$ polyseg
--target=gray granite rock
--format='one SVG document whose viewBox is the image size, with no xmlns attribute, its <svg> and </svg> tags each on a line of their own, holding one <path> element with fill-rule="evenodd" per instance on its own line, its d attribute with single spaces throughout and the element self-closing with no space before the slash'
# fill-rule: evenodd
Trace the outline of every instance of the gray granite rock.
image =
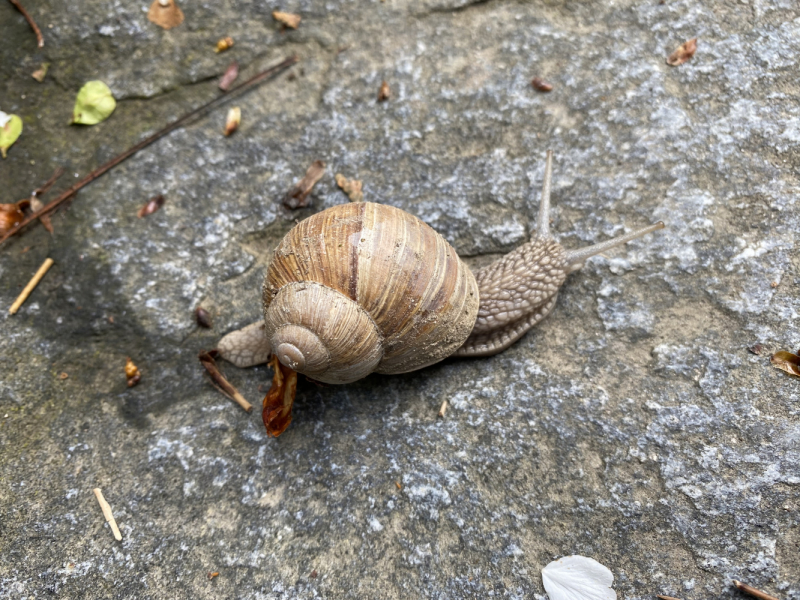
<svg viewBox="0 0 800 600">
<path fill-rule="evenodd" d="M 363 3 L 305 0 L 281 4 L 182 1 L 185 24 L 166 33 L 147 21 L 147 2 L 23 0 L 45 33 L 43 50 L 11 3 L 0 3 L 0 110 L 21 115 L 26 129 L 0 166 L 2 203 L 24 198 L 60 165 L 68 169 L 58 189 L 217 93 L 214 80 L 234 58 L 246 77 L 294 52 L 302 59 L 292 71 L 240 98 L 242 128 L 223 138 L 224 109 L 174 133 L 89 185 L 54 220 L 54 236 L 37 226 L 0 248 L 0 306 L 7 307 L 47 255 L 56 263 L 17 315 L 2 314 L 0 401 L 0 598 L 545 598 L 539 570 L 554 558 L 575 553 L 593 557 L 612 569 L 620 598 L 645 599 L 659 593 L 688 599 L 737 597 L 730 580 L 742 579 L 783 599 L 800 600 L 800 382 L 769 367 L 770 351 L 799 348 L 800 10 L 792 0 L 595 2 L 422 0 Z M 553 226 L 566 248 L 578 247 L 663 218 L 668 229 L 598 258 L 567 280 L 554 313 L 506 352 L 493 358 L 447 362 L 404 376 L 373 376 L 351 385 L 321 388 L 301 380 L 291 427 L 278 439 L 267 438 L 257 410 L 248 416 L 210 386 L 195 356 L 223 334 L 259 317 L 259 285 L 272 247 L 297 219 L 347 200 L 332 180 L 335 172 L 363 179 L 365 198 L 409 210 L 439 230 L 473 266 L 523 243 L 534 225 L 546 148 L 556 150 Z M 111 119 L 92 128 L 67 127 L 76 91 L 90 78 L 107 82 L 120 102 Z M 288 213 L 279 200 L 316 158 L 329 164 L 308 208 Z M 226 365 L 225 373 L 256 404 L 272 376 L 267 366 L 240 371 Z M 91 492 L 102 487 L 124 536 L 116 544 Z M 679 68 L 667 67 L 665 57 L 692 36 L 699 38 L 697 55 Z M 300 30 L 283 32 L 269 16 L 275 7 L 302 14 Z M 122 369 L 128 355 L 142 368 L 142 382 L 129 390 Z M 137 209 L 158 192 L 167 198 L 161 211 L 139 220 Z M 213 314 L 214 329 L 198 330 L 191 314 L 201 304 Z M 229 34 L 237 44 L 227 53 L 213 53 L 215 41 Z M 549 95 L 531 89 L 533 75 L 554 83 Z M 53 63 L 44 84 L 29 75 L 43 62 Z M 392 88 L 390 101 L 375 101 L 382 80 Z M 444 399 L 451 403 L 445 419 L 435 417 Z M 760 356 L 746 350 L 757 342 L 766 348 Z"/>
</svg>

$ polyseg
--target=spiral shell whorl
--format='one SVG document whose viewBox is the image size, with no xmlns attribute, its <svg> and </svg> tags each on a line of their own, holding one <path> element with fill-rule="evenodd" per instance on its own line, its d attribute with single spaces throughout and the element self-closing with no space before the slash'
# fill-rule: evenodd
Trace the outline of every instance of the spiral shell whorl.
<svg viewBox="0 0 800 600">
<path fill-rule="evenodd" d="M 382 358 L 382 337 L 369 315 L 354 302 L 342 294 L 319 283 L 303 281 L 287 284 L 280 289 L 265 311 L 266 334 L 277 357 L 285 365 L 314 379 L 328 383 L 348 383 L 364 377 L 373 371 Z"/>
</svg>

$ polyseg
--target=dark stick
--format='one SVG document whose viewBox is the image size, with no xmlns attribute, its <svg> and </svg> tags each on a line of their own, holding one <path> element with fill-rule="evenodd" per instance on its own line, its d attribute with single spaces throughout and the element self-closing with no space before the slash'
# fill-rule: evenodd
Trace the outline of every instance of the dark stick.
<svg viewBox="0 0 800 600">
<path fill-rule="evenodd" d="M 212 109 L 228 101 L 234 96 L 263 81 L 275 76 L 300 60 L 297 56 L 291 56 L 278 64 L 258 74 L 211 101 L 183 116 L 129 149 L 97 168 L 45 206 L 31 214 L 0 237 L 0 245 L 27 225 L 41 216 L 50 213 L 59 205 L 72 196 L 79 190 L 112 168 L 164 136 L 183 125 L 190 120 L 205 114 Z"/>
<path fill-rule="evenodd" d="M 741 591 L 747 594 L 760 599 L 761 600 L 777 600 L 776 598 L 759 590 L 737 580 L 733 580 L 734 586 Z"/>
<path fill-rule="evenodd" d="M 37 43 L 39 48 L 42 48 L 44 45 L 44 40 L 41 32 L 39 28 L 36 24 L 33 19 L 30 15 L 21 4 L 18 0 L 10 0 L 10 1 L 24 17 L 34 32 L 37 38 Z"/>
<path fill-rule="evenodd" d="M 31 195 L 37 197 L 42 195 L 46 193 L 64 173 L 64 167 L 58 167 L 54 172 L 52 176 L 40 187 L 34 190 Z"/>
</svg>

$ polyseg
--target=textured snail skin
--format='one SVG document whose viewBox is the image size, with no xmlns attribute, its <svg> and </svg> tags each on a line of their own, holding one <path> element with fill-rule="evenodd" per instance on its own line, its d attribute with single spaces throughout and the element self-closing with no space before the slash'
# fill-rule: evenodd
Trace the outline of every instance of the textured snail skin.
<svg viewBox="0 0 800 600">
<path fill-rule="evenodd" d="M 536 233 L 533 239 L 473 275 L 442 236 L 417 218 L 393 207 L 363 202 L 337 206 L 306 219 L 288 233 L 276 250 L 263 287 L 265 320 L 223 337 L 218 348 L 222 356 L 242 368 L 264 362 L 272 349 L 283 364 L 322 382 L 339 383 L 354 381 L 374 371 L 382 373 L 401 373 L 419 369 L 451 356 L 489 356 L 506 349 L 551 312 L 567 275 L 581 267 L 587 258 L 663 227 L 662 222 L 586 248 L 566 251 L 549 232 L 550 193 L 552 174 L 552 152 L 548 152 Z"/>
</svg>

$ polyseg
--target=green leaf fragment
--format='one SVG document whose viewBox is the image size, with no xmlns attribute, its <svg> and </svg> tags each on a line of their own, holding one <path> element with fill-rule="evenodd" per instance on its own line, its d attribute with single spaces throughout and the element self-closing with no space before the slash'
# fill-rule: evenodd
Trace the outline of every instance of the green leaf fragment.
<svg viewBox="0 0 800 600">
<path fill-rule="evenodd" d="M 101 122 L 108 118 L 114 110 L 116 106 L 116 102 L 112 95 L 110 90 L 106 84 L 100 81 L 89 81 L 82 87 L 77 96 L 73 113 L 73 124 L 93 125 Z"/>
<path fill-rule="evenodd" d="M 21 118 L 15 114 L 9 115 L 0 110 L 0 153 L 4 159 L 6 157 L 8 148 L 16 141 L 22 132 L 23 124 Z"/>
</svg>

